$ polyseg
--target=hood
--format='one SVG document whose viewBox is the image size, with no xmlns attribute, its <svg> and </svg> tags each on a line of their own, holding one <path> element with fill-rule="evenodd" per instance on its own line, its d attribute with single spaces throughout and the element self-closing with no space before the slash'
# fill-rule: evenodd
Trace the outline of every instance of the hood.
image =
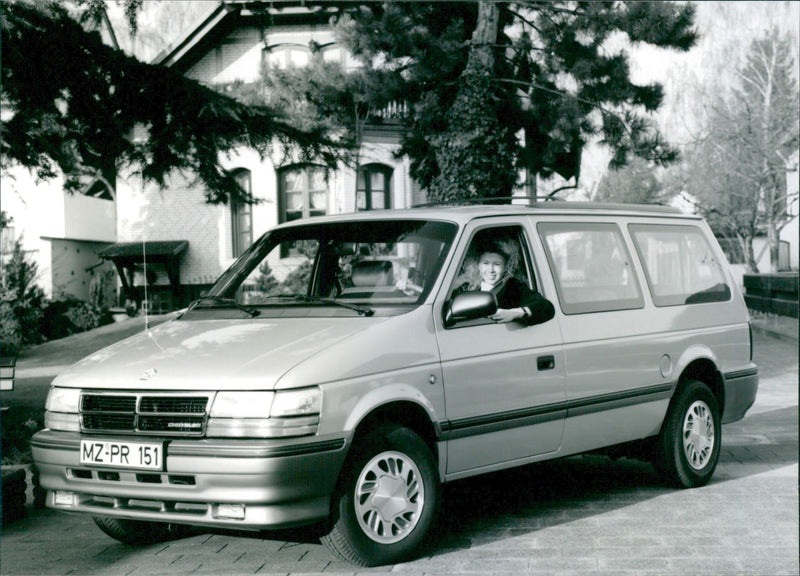
<svg viewBox="0 0 800 576">
<path fill-rule="evenodd" d="M 59 375 L 53 384 L 57 386 L 112 389 L 168 389 L 172 390 L 271 389 L 284 374 L 295 366 L 336 343 L 375 324 L 383 323 L 387 318 L 292 318 L 286 319 L 172 321 L 103 349 L 80 361 Z"/>
</svg>

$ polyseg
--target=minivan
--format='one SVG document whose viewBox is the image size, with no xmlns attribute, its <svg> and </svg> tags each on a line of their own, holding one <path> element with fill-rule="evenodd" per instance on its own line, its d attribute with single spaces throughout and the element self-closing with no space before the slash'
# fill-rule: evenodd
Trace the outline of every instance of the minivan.
<svg viewBox="0 0 800 576">
<path fill-rule="evenodd" d="M 33 456 L 51 508 L 89 514 L 106 534 L 126 543 L 147 543 L 183 535 L 188 526 L 261 530 L 312 524 L 322 528 L 322 541 L 336 555 L 358 565 L 384 565 L 410 557 L 430 535 L 443 483 L 494 471 L 597 450 L 630 451 L 651 460 L 664 479 L 677 487 L 697 487 L 709 482 L 719 459 L 722 425 L 742 418 L 755 400 L 758 382 L 747 308 L 718 243 L 702 218 L 669 207 L 549 202 L 534 205 L 475 205 L 366 212 L 303 219 L 279 225 L 259 238 L 216 282 L 206 294 L 168 322 L 95 353 L 57 376 L 46 401 L 45 428 L 32 439 Z M 499 279 L 529 300 L 509 306 L 490 285 Z"/>
</svg>

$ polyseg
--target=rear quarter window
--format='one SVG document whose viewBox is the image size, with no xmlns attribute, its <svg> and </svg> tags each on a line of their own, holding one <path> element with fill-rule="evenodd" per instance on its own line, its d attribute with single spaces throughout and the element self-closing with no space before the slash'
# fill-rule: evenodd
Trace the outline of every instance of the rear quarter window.
<svg viewBox="0 0 800 576">
<path fill-rule="evenodd" d="M 630 255 L 620 229 L 614 224 L 596 223 L 538 223 L 537 230 L 542 240 L 556 286 L 561 309 L 566 314 L 575 314 L 643 308 L 644 304 L 642 293 L 631 263 Z"/>
<path fill-rule="evenodd" d="M 731 291 L 726 281 L 721 263 L 702 230 L 696 226 L 686 225 L 648 225 L 630 224 L 629 229 L 644 269 L 645 274 L 655 305 L 660 307 L 690 304 L 727 301 L 731 299 Z"/>
</svg>

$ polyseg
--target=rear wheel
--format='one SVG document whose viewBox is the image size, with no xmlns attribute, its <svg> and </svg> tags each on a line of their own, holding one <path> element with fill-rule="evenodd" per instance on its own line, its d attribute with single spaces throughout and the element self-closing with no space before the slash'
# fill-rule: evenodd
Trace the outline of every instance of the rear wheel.
<svg viewBox="0 0 800 576">
<path fill-rule="evenodd" d="M 698 381 L 690 381 L 679 393 L 670 408 L 659 437 L 659 447 L 658 468 L 667 481 L 674 485 L 688 488 L 702 486 L 709 481 L 717 465 L 721 442 L 721 429 L 718 404 L 715 397 L 706 384 Z"/>
<path fill-rule="evenodd" d="M 124 519 L 100 516 L 93 516 L 93 520 L 102 531 L 111 537 L 123 543 L 134 545 L 142 545 L 156 543 L 179 538 L 186 536 L 190 532 L 191 528 L 185 525 Z"/>
<path fill-rule="evenodd" d="M 430 449 L 418 435 L 406 428 L 392 425 L 381 427 L 363 438 L 350 459 L 339 488 L 334 495 L 332 528 L 322 539 L 328 549 L 337 556 L 354 564 L 365 566 L 377 566 L 396 562 L 409 556 L 421 545 L 433 521 L 438 504 L 440 487 L 434 459 Z"/>
</svg>

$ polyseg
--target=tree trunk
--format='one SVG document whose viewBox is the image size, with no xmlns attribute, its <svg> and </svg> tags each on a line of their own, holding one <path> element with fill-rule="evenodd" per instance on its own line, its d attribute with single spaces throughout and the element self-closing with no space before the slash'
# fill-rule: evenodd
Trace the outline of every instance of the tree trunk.
<svg viewBox="0 0 800 576">
<path fill-rule="evenodd" d="M 473 31 L 467 65 L 460 78 L 458 92 L 447 114 L 447 131 L 435 137 L 433 141 L 439 173 L 431 185 L 430 196 L 434 201 L 495 198 L 504 198 L 511 195 L 516 178 L 514 149 L 516 145 L 515 138 L 499 119 L 498 103 L 501 99 L 495 80 L 495 48 L 499 31 L 499 6 L 493 2 L 485 1 L 478 4 L 478 20 Z"/>
<path fill-rule="evenodd" d="M 776 227 L 774 218 L 770 218 L 768 222 L 768 234 L 770 257 L 770 266 L 771 272 L 778 272 L 780 268 L 780 241 Z"/>
<path fill-rule="evenodd" d="M 739 236 L 741 243 L 744 250 L 744 254 L 748 270 L 748 272 L 755 274 L 759 274 L 759 271 L 755 257 L 753 246 L 753 236 L 749 234 Z"/>
<path fill-rule="evenodd" d="M 537 174 L 528 169 L 525 170 L 526 180 L 526 194 L 528 197 L 528 205 L 534 205 L 537 201 L 538 187 L 538 183 Z"/>
<path fill-rule="evenodd" d="M 491 71 L 494 69 L 494 58 L 492 49 L 497 39 L 499 22 L 499 8 L 496 3 L 488 1 L 481 1 L 479 5 L 477 24 L 472 37 L 472 46 L 470 54 L 470 65 L 475 64 L 479 65 L 477 69 Z"/>
</svg>

